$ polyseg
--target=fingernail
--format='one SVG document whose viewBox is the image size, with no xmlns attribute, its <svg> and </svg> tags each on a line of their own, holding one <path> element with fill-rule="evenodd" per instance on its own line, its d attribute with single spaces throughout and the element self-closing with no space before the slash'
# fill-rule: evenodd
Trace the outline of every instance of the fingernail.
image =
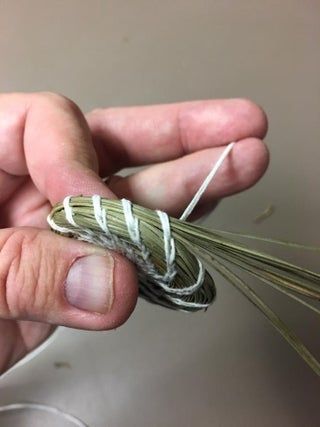
<svg viewBox="0 0 320 427">
<path fill-rule="evenodd" d="M 113 300 L 113 281 L 114 261 L 111 255 L 107 253 L 103 256 L 99 255 L 92 255 L 83 257 L 76 260 L 72 265 L 67 276 L 65 287 L 65 294 L 68 301 L 74 307 L 92 312 L 107 313 L 111 308 Z"/>
</svg>

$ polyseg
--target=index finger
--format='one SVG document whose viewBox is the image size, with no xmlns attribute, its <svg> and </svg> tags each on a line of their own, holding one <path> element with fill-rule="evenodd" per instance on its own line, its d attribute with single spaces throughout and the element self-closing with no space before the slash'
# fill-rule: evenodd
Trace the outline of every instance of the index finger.
<svg viewBox="0 0 320 427">
<path fill-rule="evenodd" d="M 0 169 L 9 175 L 17 176 L 30 175 L 37 188 L 53 204 L 61 200 L 68 195 L 86 194 L 91 195 L 97 193 L 109 198 L 115 197 L 102 181 L 97 174 L 98 164 L 95 151 L 92 143 L 90 131 L 83 115 L 79 109 L 73 102 L 62 96 L 50 93 L 30 94 L 17 93 L 0 95 Z"/>
<path fill-rule="evenodd" d="M 224 100 L 214 100 L 187 102 L 172 104 L 137 107 L 102 109 L 95 110 L 86 116 L 98 154 L 100 166 L 100 173 L 105 175 L 113 173 L 121 168 L 162 162 L 175 159 L 200 150 L 224 145 L 230 142 L 252 137 L 262 139 L 267 131 L 267 119 L 263 110 L 253 102 L 245 99 L 226 99 Z"/>
</svg>

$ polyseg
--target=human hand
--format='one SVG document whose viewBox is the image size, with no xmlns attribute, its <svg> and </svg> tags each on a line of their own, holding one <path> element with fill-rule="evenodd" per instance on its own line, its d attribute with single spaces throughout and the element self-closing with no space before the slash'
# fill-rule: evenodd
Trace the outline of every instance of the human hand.
<svg viewBox="0 0 320 427">
<path fill-rule="evenodd" d="M 161 209 L 174 216 L 180 215 L 228 142 L 237 141 L 230 157 L 225 160 L 213 185 L 209 187 L 200 202 L 196 212 L 198 216 L 212 209 L 219 199 L 250 187 L 263 175 L 268 163 L 268 152 L 261 140 L 266 135 L 267 125 L 266 116 L 260 108 L 247 100 L 226 100 L 204 101 L 168 105 L 94 110 L 85 117 L 74 103 L 59 95 L 48 93 L 33 94 L 0 94 L 0 372 L 4 371 L 43 341 L 53 330 L 56 325 L 95 330 L 107 330 L 119 326 L 128 318 L 136 303 L 138 289 L 135 269 L 130 262 L 121 256 L 81 242 L 56 235 L 47 229 L 46 218 L 52 205 L 68 195 L 86 195 L 99 194 L 107 198 L 124 197 L 146 207 Z M 123 179 L 113 175 L 123 167 L 154 164 Z M 110 176 L 107 187 L 99 177 Z"/>
</svg>

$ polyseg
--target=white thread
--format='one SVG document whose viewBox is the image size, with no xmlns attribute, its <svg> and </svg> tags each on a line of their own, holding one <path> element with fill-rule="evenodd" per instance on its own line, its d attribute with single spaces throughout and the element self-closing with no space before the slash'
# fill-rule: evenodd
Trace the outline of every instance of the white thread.
<svg viewBox="0 0 320 427">
<path fill-rule="evenodd" d="M 140 238 L 139 221 L 136 217 L 134 217 L 132 210 L 132 205 L 130 201 L 122 198 L 121 203 L 122 201 L 123 210 L 127 227 L 131 240 L 138 246 L 141 244 Z"/>
<path fill-rule="evenodd" d="M 193 198 L 179 219 L 185 221 L 189 217 L 192 212 L 210 183 L 222 165 L 224 161 L 231 151 L 235 143 L 233 142 L 226 147 L 210 172 L 203 182 Z"/>
<path fill-rule="evenodd" d="M 171 230 L 170 223 L 168 215 L 164 212 L 157 210 L 158 215 L 160 220 L 163 232 L 164 246 L 164 250 L 166 259 L 167 271 L 164 277 L 169 279 L 164 279 L 165 281 L 170 280 L 171 282 L 176 274 L 175 263 L 175 244 L 174 240 L 171 236 Z"/>
<path fill-rule="evenodd" d="M 186 220 L 190 215 L 199 201 L 202 196 L 222 165 L 224 161 L 231 151 L 235 143 L 233 142 L 226 147 L 210 172 L 201 185 L 191 201 L 179 219 L 182 220 Z M 193 292 L 199 288 L 203 282 L 205 275 L 205 271 L 201 261 L 197 258 L 199 265 L 199 270 L 197 282 L 189 288 Z M 183 301 L 183 305 L 191 307 L 202 307 L 204 306 L 198 303 L 190 302 Z M 171 299 L 172 301 L 180 305 L 181 301 L 176 298 Z"/>
<path fill-rule="evenodd" d="M 59 232 L 60 233 L 64 234 L 68 234 L 72 232 L 71 229 L 64 227 L 62 227 L 56 224 L 54 220 L 52 218 L 52 214 L 50 213 L 47 217 L 47 221 L 51 228 L 52 229 Z"/>
<path fill-rule="evenodd" d="M 203 283 L 205 276 L 205 270 L 203 265 L 201 261 L 197 258 L 198 263 L 199 267 L 199 271 L 197 280 L 195 284 L 189 288 L 191 293 L 195 291 L 200 288 Z"/>
<path fill-rule="evenodd" d="M 15 404 L 4 405 L 0 407 L 0 413 L 16 411 L 21 410 L 38 410 L 50 413 L 59 416 L 65 420 L 71 422 L 74 426 L 79 427 L 89 427 L 89 425 L 85 423 L 78 418 L 73 415 L 63 411 L 59 409 L 48 405 L 35 403 L 13 403 Z"/>
<path fill-rule="evenodd" d="M 202 263 L 201 262 L 198 258 L 195 259 L 197 260 L 199 267 L 199 271 L 197 279 L 195 283 L 189 286 L 185 286 L 184 288 L 173 288 L 164 284 L 159 284 L 158 280 L 156 283 L 164 290 L 165 290 L 167 294 L 173 294 L 177 296 L 186 296 L 191 295 L 201 287 L 203 283 L 205 275 L 205 270 Z M 184 301 L 178 300 L 181 301 L 181 305 L 182 305 L 186 302 Z M 206 307 L 210 306 L 206 303 Z M 173 300 L 174 297 L 169 297 Z M 194 303 L 192 304 L 196 304 L 198 303 Z M 201 306 L 198 307 L 202 307 L 202 304 Z M 196 307 L 196 305 L 193 306 Z"/>
<path fill-rule="evenodd" d="M 72 208 L 70 204 L 71 198 L 73 196 L 68 196 L 64 198 L 63 203 L 66 218 L 69 223 L 75 227 L 78 228 L 78 226 L 74 220 L 73 216 L 73 212 Z"/>
<path fill-rule="evenodd" d="M 111 237 L 112 235 L 108 227 L 107 222 L 106 212 L 104 208 L 102 207 L 101 202 L 101 197 L 98 195 L 94 195 L 93 197 L 92 195 L 92 200 L 95 217 L 95 218 L 101 229 L 105 232 L 108 237 Z"/>
</svg>

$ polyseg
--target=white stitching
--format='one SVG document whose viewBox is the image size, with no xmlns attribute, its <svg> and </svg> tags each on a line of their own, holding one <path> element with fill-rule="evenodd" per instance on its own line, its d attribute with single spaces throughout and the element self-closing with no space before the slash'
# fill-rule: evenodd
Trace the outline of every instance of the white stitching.
<svg viewBox="0 0 320 427">
<path fill-rule="evenodd" d="M 71 198 L 73 196 L 68 196 L 64 198 L 63 203 L 64 208 L 65 212 L 65 216 L 68 222 L 75 227 L 78 228 L 78 226 L 74 220 L 73 215 L 73 211 L 71 205 L 70 206 Z"/>
</svg>

